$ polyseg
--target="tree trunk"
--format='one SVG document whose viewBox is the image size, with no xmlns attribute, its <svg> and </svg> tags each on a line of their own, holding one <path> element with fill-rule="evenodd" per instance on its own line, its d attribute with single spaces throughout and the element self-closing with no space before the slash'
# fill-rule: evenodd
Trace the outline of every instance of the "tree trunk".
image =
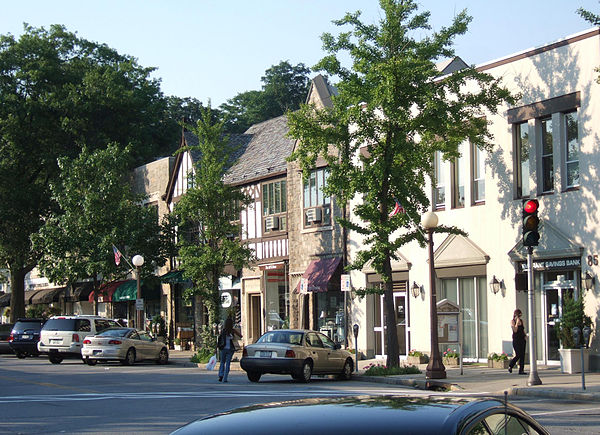
<svg viewBox="0 0 600 435">
<path fill-rule="evenodd" d="M 15 323 L 18 318 L 25 317 L 25 305 L 24 296 L 25 298 L 24 280 L 26 273 L 25 269 L 19 268 L 10 268 L 10 283 L 12 295 L 10 305 L 10 322 Z"/>
<path fill-rule="evenodd" d="M 388 255 L 384 262 L 384 275 L 388 281 L 384 281 L 385 288 L 384 295 L 384 301 L 386 334 L 387 354 L 386 363 L 387 367 L 399 367 L 399 353 L 397 329 L 396 312 L 394 304 L 393 285 L 392 278 L 391 263 L 389 255 Z"/>
</svg>

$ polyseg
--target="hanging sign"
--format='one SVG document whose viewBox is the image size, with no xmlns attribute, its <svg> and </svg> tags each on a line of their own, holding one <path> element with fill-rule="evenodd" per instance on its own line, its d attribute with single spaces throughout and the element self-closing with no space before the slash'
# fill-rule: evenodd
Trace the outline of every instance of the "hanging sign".
<svg viewBox="0 0 600 435">
<path fill-rule="evenodd" d="M 341 277 L 341 291 L 351 291 L 350 274 L 342 274 Z"/>
</svg>

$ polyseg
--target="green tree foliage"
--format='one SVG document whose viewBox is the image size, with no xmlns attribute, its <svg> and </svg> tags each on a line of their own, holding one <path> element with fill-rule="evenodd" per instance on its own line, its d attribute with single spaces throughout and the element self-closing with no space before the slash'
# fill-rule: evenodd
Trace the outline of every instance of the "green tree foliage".
<svg viewBox="0 0 600 435">
<path fill-rule="evenodd" d="M 340 219 L 341 225 L 364 235 L 364 244 L 351 267 L 359 270 L 368 260 L 384 280 L 385 308 L 387 323 L 387 366 L 398 366 L 399 360 L 390 260 L 396 258 L 399 247 L 413 240 L 425 241 L 416 218 L 429 207 L 429 192 L 425 192 L 426 178 L 433 176 L 432 155 L 440 150 L 446 158 L 458 157 L 458 147 L 464 140 L 489 150 L 492 138 L 487 129 L 486 114 L 495 113 L 499 105 L 510 100 L 509 92 L 495 79 L 472 68 L 466 68 L 440 79 L 436 62 L 455 56 L 452 46 L 455 38 L 466 32 L 470 18 L 464 11 L 456 15 L 450 26 L 431 33 L 428 23 L 430 12 L 419 12 L 416 2 L 409 0 L 381 0 L 382 18 L 378 24 L 368 25 L 360 21 L 360 12 L 350 13 L 334 24 L 352 28 L 336 36 L 324 34 L 322 38 L 327 54 L 314 69 L 339 77 L 339 95 L 333 98 L 333 107 L 322 109 L 312 106 L 304 106 L 297 112 L 288 114 L 291 135 L 301 142 L 291 157 L 299 161 L 305 173 L 313 166 L 318 155 L 326 156 L 330 170 L 327 189 L 343 205 L 356 196 L 364 200 L 352 208 L 357 220 Z M 353 62 L 350 68 L 344 67 L 338 57 L 341 52 L 348 52 Z M 390 217 L 395 197 L 407 212 Z M 439 227 L 435 231 L 458 232 L 458 229 Z M 367 153 L 358 153 L 359 146 L 366 146 Z"/>
<path fill-rule="evenodd" d="M 195 126 L 189 126 L 189 130 L 197 136 L 199 142 L 197 146 L 182 149 L 180 152 L 189 151 L 198 156 L 194 164 L 194 170 L 190 177 L 190 186 L 176 206 L 175 213 L 180 223 L 180 249 L 179 254 L 180 266 L 184 271 L 184 276 L 190 279 L 194 285 L 187 296 L 198 295 L 208 310 L 208 325 L 203 325 L 203 330 L 196 336 L 201 338 L 202 344 L 214 350 L 216 342 L 211 330 L 211 325 L 219 323 L 219 278 L 225 275 L 225 266 L 231 264 L 240 270 L 252 259 L 252 251 L 234 235 L 240 234 L 239 215 L 243 206 L 249 203 L 249 199 L 239 188 L 223 183 L 223 176 L 231 163 L 231 156 L 236 154 L 236 146 L 223 133 L 223 122 L 214 123 L 211 118 L 210 106 L 204 110 L 202 117 Z M 201 325 L 200 310 L 196 310 L 196 325 Z"/>
<path fill-rule="evenodd" d="M 53 26 L 48 29 L 25 26 L 25 32 L 17 39 L 11 35 L 0 36 L 0 202 L 5 205 L 0 208 L 0 267 L 9 269 L 13 297 L 11 301 L 11 315 L 13 320 L 24 315 L 24 277 L 36 264 L 39 253 L 31 249 L 30 236 L 35 233 L 53 209 L 49 186 L 58 176 L 57 158 L 64 156 L 76 157 L 84 144 L 91 150 L 106 147 L 106 143 L 134 144 L 131 165 L 142 163 L 173 142 L 173 124 L 168 122 L 165 100 L 160 91 L 158 81 L 149 77 L 153 69 L 139 66 L 133 57 L 122 55 L 103 44 L 94 43 L 78 37 L 61 26 Z"/>
<path fill-rule="evenodd" d="M 48 279 L 55 282 L 74 282 L 79 279 L 93 277 L 97 287 L 103 282 L 125 277 L 129 272 L 130 268 L 126 261 L 122 261 L 118 267 L 115 263 L 112 245 L 116 245 L 127 258 L 139 253 L 145 260 L 141 273 L 151 274 L 156 267 L 164 264 L 164 249 L 160 243 L 160 231 L 156 209 L 142 205 L 144 197 L 133 193 L 129 181 L 129 147 L 123 150 L 113 144 L 104 149 L 93 151 L 84 148 L 79 156 L 72 160 L 66 157 L 59 159 L 60 178 L 51 184 L 52 198 L 59 208 L 47 219 L 37 235 L 33 236 L 34 247 L 41 253 L 38 266 Z"/>
<path fill-rule="evenodd" d="M 580 342 L 575 343 L 572 332 L 574 327 L 578 327 L 582 333 L 584 327 L 592 325 L 591 318 L 585 314 L 585 307 L 583 297 L 575 299 L 571 296 L 569 296 L 564 299 L 563 304 L 562 316 L 558 325 L 558 336 L 560 340 L 562 349 L 573 349 L 579 347 L 583 338 L 583 333 L 580 334 Z"/>
<path fill-rule="evenodd" d="M 600 15 L 595 14 L 583 8 L 578 8 L 577 12 L 584 20 L 588 22 L 593 26 L 600 26 Z M 595 69 L 596 72 L 600 73 L 600 66 Z M 600 76 L 599 76 L 596 81 L 600 84 Z"/>
<path fill-rule="evenodd" d="M 221 110 L 226 121 L 225 130 L 231 133 L 241 133 L 245 131 L 252 125 L 281 115 L 290 110 L 296 110 L 305 101 L 308 89 L 310 69 L 302 63 L 293 66 L 287 61 L 281 61 L 278 65 L 274 65 L 265 71 L 265 75 L 260 79 L 263 83 L 262 91 L 249 91 L 240 93 L 220 106 Z"/>
</svg>

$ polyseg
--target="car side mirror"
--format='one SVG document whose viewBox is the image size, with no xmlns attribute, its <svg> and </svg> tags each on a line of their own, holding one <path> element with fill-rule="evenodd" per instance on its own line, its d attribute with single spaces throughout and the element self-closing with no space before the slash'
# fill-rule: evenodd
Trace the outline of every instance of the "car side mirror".
<svg viewBox="0 0 600 435">
<path fill-rule="evenodd" d="M 335 343 L 334 346 L 334 350 L 338 350 L 341 349 L 341 344 L 339 343 Z"/>
</svg>

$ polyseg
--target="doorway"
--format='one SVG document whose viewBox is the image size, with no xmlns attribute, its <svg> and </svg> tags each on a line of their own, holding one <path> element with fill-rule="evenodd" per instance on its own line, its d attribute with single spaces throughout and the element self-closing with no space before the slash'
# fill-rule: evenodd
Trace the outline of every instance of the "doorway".
<svg viewBox="0 0 600 435">
<path fill-rule="evenodd" d="M 248 343 L 255 343 L 261 335 L 262 328 L 261 321 L 261 297 L 260 293 L 256 294 L 249 294 L 249 313 L 250 317 L 249 322 L 249 328 L 248 332 L 249 338 Z"/>
<path fill-rule="evenodd" d="M 558 363 L 560 360 L 560 355 L 558 350 L 560 347 L 560 341 L 558 337 L 558 323 L 562 317 L 564 301 L 568 297 L 574 297 L 574 287 L 568 284 L 565 286 L 560 286 L 550 285 L 544 286 L 544 291 L 542 295 L 541 307 L 543 311 L 541 314 L 544 321 L 544 325 L 542 329 L 543 338 L 543 351 L 541 356 L 544 363 Z"/>
<path fill-rule="evenodd" d="M 407 356 L 409 343 L 408 336 L 407 317 L 406 292 L 394 292 L 394 307 L 396 318 L 396 327 L 398 340 L 399 354 L 401 358 Z M 387 354 L 387 346 L 386 333 L 387 329 L 386 322 L 387 316 L 385 312 L 384 299 L 384 295 L 376 296 L 376 310 L 375 314 L 377 317 L 374 323 L 374 328 L 376 344 L 375 347 L 377 358 L 385 358 Z"/>
</svg>

